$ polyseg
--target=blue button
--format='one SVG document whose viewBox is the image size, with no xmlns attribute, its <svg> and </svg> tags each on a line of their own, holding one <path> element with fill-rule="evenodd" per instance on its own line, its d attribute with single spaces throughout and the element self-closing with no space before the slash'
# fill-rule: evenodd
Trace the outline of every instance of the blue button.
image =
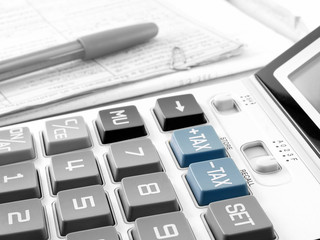
<svg viewBox="0 0 320 240">
<path fill-rule="evenodd" d="M 236 197 L 247 195 L 249 194 L 246 182 L 239 171 L 235 164 L 231 158 L 222 158 L 220 159 L 210 160 L 205 162 L 195 163 L 190 165 L 188 171 L 186 178 L 199 205 L 207 205 L 212 202 Z"/>
<path fill-rule="evenodd" d="M 205 126 L 200 126 L 179 130 L 174 131 L 170 143 L 171 147 L 181 167 L 188 167 L 191 163 L 203 161 L 211 159 L 226 157 L 225 149 L 223 145 L 212 126 L 207 125 Z"/>
</svg>

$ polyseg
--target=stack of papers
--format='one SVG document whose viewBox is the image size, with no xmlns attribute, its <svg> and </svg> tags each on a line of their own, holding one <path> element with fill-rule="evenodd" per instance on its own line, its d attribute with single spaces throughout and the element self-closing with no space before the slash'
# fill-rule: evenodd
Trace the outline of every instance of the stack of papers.
<svg viewBox="0 0 320 240">
<path fill-rule="evenodd" d="M 0 14 L 3 26 L 0 30 L 3 51 L 0 58 L 5 59 L 71 41 L 86 34 L 142 22 L 154 22 L 160 27 L 159 35 L 148 43 L 102 58 L 87 62 L 75 61 L 16 78 L 0 84 L 1 125 L 8 124 L 65 112 L 175 87 L 228 75 L 260 67 L 267 63 L 291 45 L 290 41 L 276 34 L 264 26 L 246 16 L 223 0 L 173 1 L 141 0 L 70 0 L 14 0 L 0 4 Z"/>
</svg>

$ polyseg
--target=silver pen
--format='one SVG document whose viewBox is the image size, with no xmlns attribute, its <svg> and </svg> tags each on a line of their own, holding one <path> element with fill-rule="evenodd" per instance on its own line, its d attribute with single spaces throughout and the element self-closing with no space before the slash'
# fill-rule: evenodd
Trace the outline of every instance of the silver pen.
<svg viewBox="0 0 320 240">
<path fill-rule="evenodd" d="M 59 64 L 78 59 L 87 60 L 101 57 L 114 52 L 121 50 L 143 43 L 156 36 L 158 32 L 158 28 L 156 24 L 152 23 L 144 23 L 135 25 L 109 30 L 81 37 L 74 41 L 32 53 L 10 59 L 0 62 L 0 81 L 6 80 L 21 75 Z"/>
</svg>

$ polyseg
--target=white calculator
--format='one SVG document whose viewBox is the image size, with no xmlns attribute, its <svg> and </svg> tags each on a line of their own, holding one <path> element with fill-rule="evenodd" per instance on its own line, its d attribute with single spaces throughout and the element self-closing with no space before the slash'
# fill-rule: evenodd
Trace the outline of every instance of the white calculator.
<svg viewBox="0 0 320 240">
<path fill-rule="evenodd" d="M 0 240 L 277 240 L 314 240 L 320 238 L 320 86 L 320 27 L 250 78 L 218 82 L 208 86 L 135 100 L 8 126 L 0 128 Z"/>
</svg>

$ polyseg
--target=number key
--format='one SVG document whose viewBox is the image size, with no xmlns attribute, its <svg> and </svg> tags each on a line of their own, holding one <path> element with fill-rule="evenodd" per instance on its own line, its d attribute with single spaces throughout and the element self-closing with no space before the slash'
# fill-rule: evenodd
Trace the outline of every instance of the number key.
<svg viewBox="0 0 320 240">
<path fill-rule="evenodd" d="M 46 225 L 44 210 L 40 200 L 36 199 L 26 200 L 17 202 L 2 204 L 0 206 L 0 240 L 15 240 L 19 239 L 28 240 L 48 240 L 48 235 Z"/>
<path fill-rule="evenodd" d="M 152 216 L 140 218 L 135 221 L 135 226 L 132 232 L 133 238 L 135 240 L 156 240 L 163 239 L 186 240 L 196 240 L 188 222 L 183 213 L 179 212 L 175 212 L 171 213 L 168 213 Z"/>
<path fill-rule="evenodd" d="M 172 185 L 169 179 L 165 173 L 161 172 L 159 173 L 155 173 L 131 177 L 124 178 L 122 181 L 122 186 L 119 192 L 120 196 L 126 216 L 129 221 L 133 221 L 140 217 L 163 213 L 174 211 L 178 211 L 179 207 L 176 195 Z"/>
</svg>

